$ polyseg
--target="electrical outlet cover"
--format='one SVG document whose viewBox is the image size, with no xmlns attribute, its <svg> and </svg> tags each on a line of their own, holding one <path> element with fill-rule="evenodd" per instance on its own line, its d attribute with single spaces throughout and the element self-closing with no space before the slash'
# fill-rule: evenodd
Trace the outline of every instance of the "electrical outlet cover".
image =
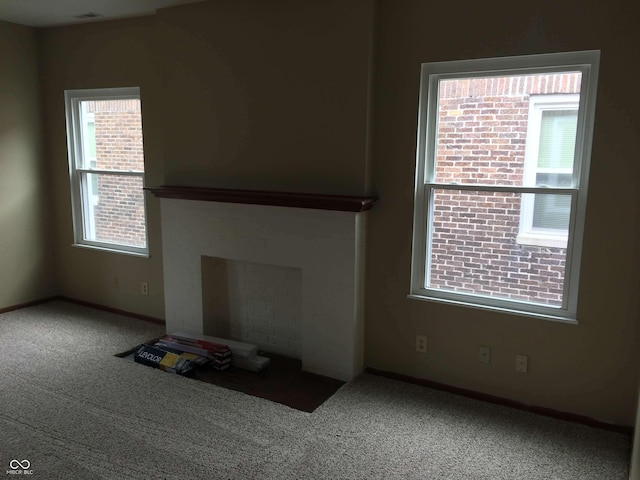
<svg viewBox="0 0 640 480">
<path fill-rule="evenodd" d="M 520 354 L 519 354 L 517 355 L 516 356 L 516 367 L 515 365 L 516 372 L 523 373 L 528 373 L 528 356 Z"/>
<path fill-rule="evenodd" d="M 416 338 L 416 351 L 422 353 L 427 353 L 427 337 L 422 335 L 417 335 Z"/>
<path fill-rule="evenodd" d="M 491 347 L 482 345 L 480 345 L 478 353 L 478 358 L 480 363 L 482 363 L 489 364 L 491 359 Z"/>
</svg>

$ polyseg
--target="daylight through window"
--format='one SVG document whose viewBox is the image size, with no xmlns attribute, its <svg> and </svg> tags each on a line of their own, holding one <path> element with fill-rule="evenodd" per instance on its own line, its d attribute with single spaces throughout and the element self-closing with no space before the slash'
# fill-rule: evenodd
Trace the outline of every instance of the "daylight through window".
<svg viewBox="0 0 640 480">
<path fill-rule="evenodd" d="M 66 91 L 67 133 L 73 208 L 75 244 L 135 254 L 148 254 L 145 206 L 143 190 L 144 182 L 144 159 L 140 94 L 138 88 L 117 88 L 115 89 L 79 90 Z"/>
<path fill-rule="evenodd" d="M 537 315 L 557 319 L 574 320 L 577 301 L 577 288 L 593 118 L 598 52 L 576 52 L 571 53 L 423 64 L 416 175 L 412 283 L 411 296 Z"/>
</svg>

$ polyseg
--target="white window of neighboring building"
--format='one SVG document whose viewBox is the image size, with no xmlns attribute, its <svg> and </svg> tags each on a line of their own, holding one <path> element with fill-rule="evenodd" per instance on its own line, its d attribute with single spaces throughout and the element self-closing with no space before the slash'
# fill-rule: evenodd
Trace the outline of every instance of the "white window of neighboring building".
<svg viewBox="0 0 640 480">
<path fill-rule="evenodd" d="M 573 168 L 579 104 L 579 94 L 558 94 L 554 95 L 532 95 L 530 99 L 523 185 L 542 187 L 568 187 L 572 185 Z M 520 221 L 520 232 L 516 241 L 521 244 L 566 248 L 567 244 L 571 207 L 569 197 L 539 194 L 523 194 Z"/>
<path fill-rule="evenodd" d="M 136 255 L 148 256 L 145 197 L 144 192 L 144 159 L 140 91 L 138 87 L 76 90 L 65 90 L 67 137 L 74 235 L 74 245 Z"/>
<path fill-rule="evenodd" d="M 413 242 L 410 298 L 481 308 L 574 323 L 577 319 L 578 286 L 600 51 L 586 51 L 511 57 L 422 64 L 417 142 Z"/>
</svg>

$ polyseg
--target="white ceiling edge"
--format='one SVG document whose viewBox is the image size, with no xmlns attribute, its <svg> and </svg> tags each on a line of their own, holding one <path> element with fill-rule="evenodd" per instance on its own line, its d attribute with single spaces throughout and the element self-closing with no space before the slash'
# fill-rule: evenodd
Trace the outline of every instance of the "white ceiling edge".
<svg viewBox="0 0 640 480">
<path fill-rule="evenodd" d="M 205 0 L 0 0 L 0 20 L 38 28 L 60 26 L 140 16 L 151 15 L 155 14 L 158 9 L 200 2 Z M 93 13 L 101 16 L 92 18 L 76 18 L 77 16 Z"/>
</svg>

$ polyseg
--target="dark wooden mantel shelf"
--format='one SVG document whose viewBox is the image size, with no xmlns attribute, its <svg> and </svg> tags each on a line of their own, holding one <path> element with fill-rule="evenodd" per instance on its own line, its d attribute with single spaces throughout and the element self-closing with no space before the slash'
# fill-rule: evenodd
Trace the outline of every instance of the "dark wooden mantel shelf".
<svg viewBox="0 0 640 480">
<path fill-rule="evenodd" d="M 165 198 L 221 202 L 291 207 L 352 212 L 362 212 L 370 209 L 378 198 L 374 197 L 367 197 L 313 194 L 281 192 L 209 188 L 177 186 L 162 186 L 158 187 L 148 187 L 144 189 L 153 193 L 156 197 Z"/>
</svg>

